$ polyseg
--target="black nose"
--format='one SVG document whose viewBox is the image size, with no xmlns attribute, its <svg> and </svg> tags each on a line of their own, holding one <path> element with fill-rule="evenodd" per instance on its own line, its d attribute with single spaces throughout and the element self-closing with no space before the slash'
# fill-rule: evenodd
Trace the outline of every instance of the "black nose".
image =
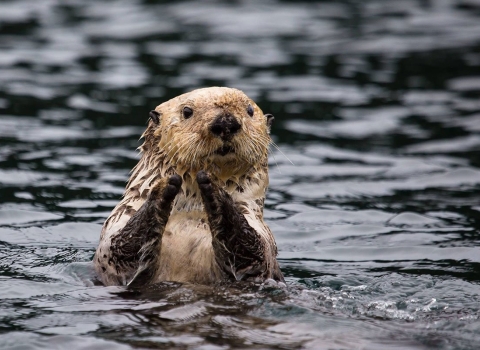
<svg viewBox="0 0 480 350">
<path fill-rule="evenodd" d="M 210 126 L 210 130 L 214 135 L 218 136 L 224 140 L 224 141 L 229 140 L 241 129 L 241 125 L 233 115 L 229 114 L 220 114 Z"/>
</svg>

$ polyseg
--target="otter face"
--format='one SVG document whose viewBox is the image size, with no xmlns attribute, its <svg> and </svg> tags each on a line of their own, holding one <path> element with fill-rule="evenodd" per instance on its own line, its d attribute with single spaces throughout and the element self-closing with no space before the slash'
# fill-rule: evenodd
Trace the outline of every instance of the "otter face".
<svg viewBox="0 0 480 350">
<path fill-rule="evenodd" d="M 149 152 L 153 152 L 170 164 L 174 164 L 179 171 L 194 171 L 205 170 L 215 173 L 230 173 L 225 175 L 240 175 L 258 164 L 266 165 L 269 145 L 271 141 L 269 132 L 273 116 L 264 114 L 258 106 L 240 90 L 223 87 L 211 87 L 197 90 L 181 95 L 158 106 L 155 110 L 154 117 L 159 113 L 159 118 L 152 118 L 144 135 L 145 139 L 145 146 L 149 145 Z"/>
</svg>

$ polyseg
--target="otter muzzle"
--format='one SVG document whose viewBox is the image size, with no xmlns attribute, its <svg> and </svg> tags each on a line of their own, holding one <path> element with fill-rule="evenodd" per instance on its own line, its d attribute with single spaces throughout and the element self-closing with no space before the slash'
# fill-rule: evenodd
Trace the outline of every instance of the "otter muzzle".
<svg viewBox="0 0 480 350">
<path fill-rule="evenodd" d="M 233 115 L 229 114 L 220 114 L 214 121 L 210 126 L 210 131 L 216 136 L 220 137 L 224 141 L 231 140 L 234 135 L 241 129 L 241 125 Z"/>
</svg>

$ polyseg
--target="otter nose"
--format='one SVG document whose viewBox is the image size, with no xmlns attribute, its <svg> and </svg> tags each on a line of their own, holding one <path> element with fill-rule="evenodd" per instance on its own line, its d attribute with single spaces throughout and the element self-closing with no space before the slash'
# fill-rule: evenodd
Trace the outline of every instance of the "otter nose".
<svg viewBox="0 0 480 350">
<path fill-rule="evenodd" d="M 215 135 L 220 137 L 223 141 L 229 140 L 241 129 L 241 125 L 233 115 L 229 114 L 220 114 L 214 121 L 210 126 L 210 131 Z"/>
</svg>

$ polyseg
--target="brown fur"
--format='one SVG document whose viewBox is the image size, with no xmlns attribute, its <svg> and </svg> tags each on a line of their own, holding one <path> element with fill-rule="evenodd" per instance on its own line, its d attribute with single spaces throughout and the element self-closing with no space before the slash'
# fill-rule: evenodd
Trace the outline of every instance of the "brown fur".
<svg viewBox="0 0 480 350">
<path fill-rule="evenodd" d="M 127 223 L 132 227 L 132 219 L 141 208 L 145 212 L 148 201 L 153 200 L 152 187 L 168 186 L 166 179 L 177 173 L 183 180 L 180 189 L 164 217 L 166 223 L 158 241 L 142 241 L 142 252 L 148 244 L 159 245 L 149 249 L 158 255 L 151 281 L 172 281 L 202 283 L 210 283 L 228 278 L 220 260 L 226 254 L 235 254 L 227 250 L 225 254 L 219 254 L 220 245 L 224 244 L 216 239 L 225 233 L 218 234 L 210 229 L 214 221 L 221 224 L 222 219 L 217 220 L 212 208 L 207 216 L 205 205 L 205 191 L 201 192 L 196 177 L 200 171 L 206 172 L 211 180 L 215 194 L 223 198 L 219 203 L 230 203 L 234 214 L 241 213 L 240 221 L 253 233 L 246 234 L 254 237 L 248 243 L 256 242 L 254 249 L 262 249 L 262 272 L 256 274 L 262 278 L 283 279 L 276 260 L 276 245 L 270 230 L 263 220 L 263 205 L 268 183 L 268 148 L 271 141 L 266 118 L 260 108 L 240 90 L 222 87 L 215 87 L 196 90 L 179 96 L 156 107 L 155 111 L 160 114 L 158 123 L 152 119 L 143 135 L 144 142 L 140 148 L 142 154 L 139 163 L 134 167 L 123 197 L 104 224 L 94 261 L 96 271 L 105 285 L 127 284 L 139 270 L 138 261 L 131 263 L 115 260 L 113 244 L 136 244 L 145 237 L 124 233 Z M 241 125 L 241 129 L 231 140 L 225 141 L 211 133 L 209 127 L 218 115 L 224 113 L 232 114 Z M 225 145 L 232 147 L 235 151 L 222 156 L 216 152 Z M 193 109 L 193 115 L 186 120 L 181 113 L 184 107 Z M 236 279 L 242 279 L 242 272 L 238 269 L 231 272 Z M 253 118 L 247 114 L 247 106 L 252 105 L 254 111 Z"/>
</svg>

